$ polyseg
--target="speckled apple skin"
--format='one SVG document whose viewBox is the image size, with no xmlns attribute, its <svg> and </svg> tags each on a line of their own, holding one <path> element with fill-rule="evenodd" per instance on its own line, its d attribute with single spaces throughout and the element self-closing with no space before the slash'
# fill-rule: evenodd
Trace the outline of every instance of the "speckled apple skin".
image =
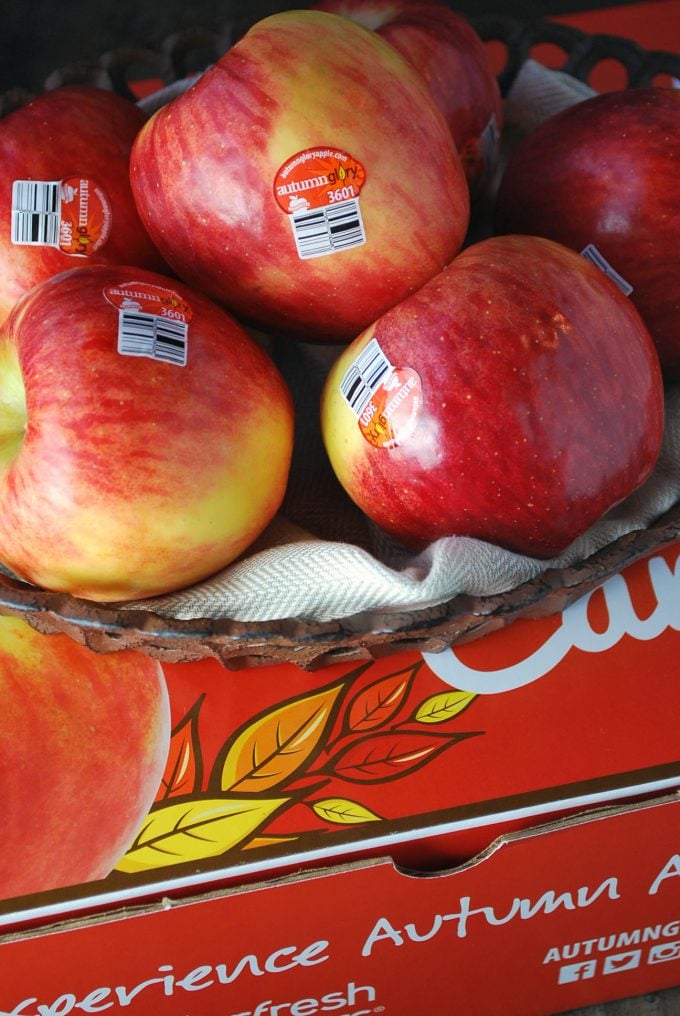
<svg viewBox="0 0 680 1016">
<path fill-rule="evenodd" d="M 18 299 L 31 288 L 47 278 L 65 271 L 94 264 L 131 264 L 161 272 L 168 270 L 141 223 L 132 194 L 129 178 L 129 158 L 133 142 L 148 117 L 135 103 L 107 90 L 88 85 L 68 85 L 46 92 L 0 121 L 0 321 L 4 320 Z M 100 185 L 110 203 L 111 223 L 109 237 L 96 252 L 86 256 L 71 255 L 51 246 L 15 244 L 11 242 L 12 185 L 16 180 L 57 181 L 74 175 L 86 176 Z"/>
<path fill-rule="evenodd" d="M 142 219 L 161 252 L 178 275 L 257 327 L 320 342 L 345 342 L 443 268 L 461 248 L 469 220 L 469 197 L 464 172 L 451 135 L 422 78 L 386 41 L 345 18 L 318 11 L 286 11 L 261 20 L 189 90 L 158 112 L 138 135 L 131 157 L 131 183 Z M 359 198 L 367 241 L 362 245 L 311 259 L 298 257 L 289 216 L 279 205 L 274 192 L 275 176 L 284 163 L 300 152 L 321 146 L 345 151 L 363 165 L 367 177 Z"/>
<path fill-rule="evenodd" d="M 510 236 L 490 239 L 468 248 L 444 271 L 414 295 L 387 313 L 346 348 L 332 367 L 323 392 L 321 412 L 323 437 L 333 467 L 345 489 L 367 515 L 403 544 L 419 546 L 449 535 L 474 537 L 534 557 L 549 558 L 556 555 L 647 478 L 658 456 L 663 428 L 663 388 L 657 353 L 636 309 L 604 274 L 581 256 L 553 242 L 538 238 Z M 394 368 L 412 368 L 419 376 L 423 396 L 415 429 L 394 447 L 376 447 L 367 440 L 339 385 L 358 352 L 375 336 Z"/>
<path fill-rule="evenodd" d="M 612 267 L 634 288 L 630 297 L 642 316 L 656 344 L 666 379 L 680 381 L 680 90 L 658 87 L 623 90 L 594 97 L 567 110 L 540 125 L 522 142 L 512 158 L 503 177 L 496 210 L 497 232 L 534 234 L 550 238 L 579 251 L 593 243 Z"/>
<path fill-rule="evenodd" d="M 462 159 L 472 197 L 476 198 L 482 194 L 496 165 L 504 115 L 499 85 L 484 44 L 467 19 L 444 3 L 407 0 L 320 0 L 311 7 L 351 18 L 373 30 L 398 50 L 422 75 L 436 103 L 444 115 Z M 485 144 L 482 137 L 489 128 L 492 134 Z"/>
<path fill-rule="evenodd" d="M 15 307 L 0 332 L 0 560 L 15 573 L 42 587 L 100 601 L 126 600 L 163 593 L 195 583 L 228 564 L 256 538 L 277 511 L 285 491 L 292 450 L 294 413 L 289 390 L 271 359 L 229 314 L 199 293 L 172 279 L 135 268 L 95 266 L 63 273 L 34 288 Z M 132 283 L 136 291 L 153 284 L 177 293 L 190 307 L 186 366 L 118 353 L 118 310 L 105 296 L 106 289 Z"/>
</svg>

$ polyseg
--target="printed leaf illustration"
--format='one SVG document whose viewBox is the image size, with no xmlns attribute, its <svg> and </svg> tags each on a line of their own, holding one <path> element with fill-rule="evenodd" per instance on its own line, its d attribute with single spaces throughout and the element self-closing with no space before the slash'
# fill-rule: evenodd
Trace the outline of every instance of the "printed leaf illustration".
<svg viewBox="0 0 680 1016">
<path fill-rule="evenodd" d="M 368 731 L 385 725 L 397 713 L 407 696 L 415 674 L 422 665 L 421 662 L 377 680 L 360 692 L 353 700 L 348 711 L 347 724 L 351 731 Z"/>
<path fill-rule="evenodd" d="M 328 798 L 323 800 L 316 801 L 311 804 L 312 810 L 323 820 L 335 824 L 346 825 L 362 823 L 368 821 L 381 821 L 380 817 L 356 801 L 343 798 Z"/>
<path fill-rule="evenodd" d="M 156 802 L 177 796 L 200 792 L 203 772 L 198 729 L 198 716 L 204 696 L 201 696 L 185 716 L 172 731 L 166 767 L 156 797 Z"/>
<path fill-rule="evenodd" d="M 244 850 L 259 849 L 297 841 L 298 835 L 291 835 L 269 836 L 263 835 L 254 837 L 242 846 Z"/>
<path fill-rule="evenodd" d="M 244 793 L 261 793 L 279 785 L 300 770 L 320 746 L 333 714 L 333 707 L 345 684 L 336 684 L 317 693 L 290 700 L 277 709 L 262 714 L 247 726 L 227 748 L 219 772 L 220 790 Z"/>
<path fill-rule="evenodd" d="M 475 693 L 460 691 L 454 689 L 431 696 L 417 708 L 414 718 L 417 722 L 427 724 L 437 724 L 453 718 L 463 712 L 473 701 L 477 697 Z"/>
<path fill-rule="evenodd" d="M 207 799 L 172 803 L 150 812 L 144 825 L 130 848 L 116 866 L 117 871 L 133 873 L 189 861 L 193 862 L 219 855 L 239 844 L 268 819 L 278 809 L 287 803 L 286 798 L 248 800 L 249 799 Z"/>
<path fill-rule="evenodd" d="M 394 731 L 366 736 L 356 741 L 332 759 L 327 768 L 337 776 L 349 781 L 363 783 L 384 782 L 400 778 L 428 763 L 440 753 L 461 740 L 476 735 L 472 733 L 452 734 L 438 734 L 415 731 Z"/>
</svg>

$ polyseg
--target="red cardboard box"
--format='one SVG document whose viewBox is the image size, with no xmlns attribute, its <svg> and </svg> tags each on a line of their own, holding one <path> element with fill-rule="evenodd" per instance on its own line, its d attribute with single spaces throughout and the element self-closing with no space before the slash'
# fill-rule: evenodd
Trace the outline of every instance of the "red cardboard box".
<svg viewBox="0 0 680 1016">
<path fill-rule="evenodd" d="M 433 655 L 404 654 L 362 664 L 338 664 L 310 674 L 290 665 L 229 672 L 214 660 L 164 666 L 175 723 L 166 775 L 147 821 L 119 865 L 106 880 L 2 903 L 0 1014 L 26 1016 L 125 1011 L 173 1016 L 279 1016 L 449 1013 L 460 1004 L 466 1013 L 530 1016 L 667 987 L 680 983 L 680 812 L 676 658 L 680 644 L 679 543 L 625 569 L 556 617 L 516 623 L 483 639 Z"/>
<path fill-rule="evenodd" d="M 627 568 L 557 616 L 515 623 L 484 638 L 424 657 L 413 651 L 368 663 L 339 663 L 310 674 L 288 664 L 231 672 L 213 660 L 163 666 L 171 698 L 174 729 L 166 773 L 152 811 L 115 871 L 102 881 L 0 902 L 0 1016 L 56 1016 L 105 1012 L 147 1016 L 422 1016 L 539 1016 L 680 985 L 680 759 L 677 714 L 677 660 L 680 644 L 679 543 Z M 594 31 L 624 31 L 650 48 L 674 48 L 675 3 L 664 1 L 556 19 Z"/>
<path fill-rule="evenodd" d="M 450 872 L 427 878 L 399 871 L 389 860 L 341 867 L 255 887 L 203 895 L 180 903 L 163 902 L 86 923 L 56 927 L 48 934 L 7 939 L 3 944 L 2 1013 L 14 1016 L 46 1016 L 99 1011 L 205 1016 L 304 1016 L 330 1012 L 351 1016 L 385 1013 L 442 1016 L 457 1010 L 485 1016 L 532 1016 L 675 984 L 680 960 L 678 798 L 667 797 L 643 805 L 626 807 L 504 838 L 482 856 Z"/>
</svg>

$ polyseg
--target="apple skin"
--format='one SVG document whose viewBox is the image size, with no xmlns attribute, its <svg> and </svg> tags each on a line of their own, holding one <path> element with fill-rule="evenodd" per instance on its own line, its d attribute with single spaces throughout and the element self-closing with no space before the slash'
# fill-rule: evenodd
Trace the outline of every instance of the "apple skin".
<svg viewBox="0 0 680 1016">
<path fill-rule="evenodd" d="M 469 197 L 462 166 L 448 129 L 422 78 L 387 42 L 348 19 L 317 11 L 285 11 L 259 21 L 193 87 L 156 113 L 138 135 L 131 156 L 131 181 L 140 214 L 153 240 L 177 274 L 228 307 L 240 319 L 268 332 L 272 330 L 312 342 L 346 342 L 381 313 L 443 268 L 461 247 L 469 220 Z M 312 148 L 347 152 L 365 168 L 365 179 L 359 198 L 367 242 L 326 256 L 299 258 L 288 213 L 280 207 L 273 188 L 277 174 L 288 160 Z"/>
<path fill-rule="evenodd" d="M 0 331 L 0 561 L 21 577 L 46 588 L 101 601 L 150 596 L 195 583 L 228 564 L 254 540 L 276 513 L 285 492 L 293 442 L 293 409 L 289 390 L 269 356 L 229 314 L 204 296 L 156 273 L 122 266 L 93 266 L 64 273 L 42 283 L 19 301 Z M 188 362 L 183 367 L 142 356 L 121 355 L 117 351 L 118 312 L 103 290 L 131 282 L 135 291 L 157 285 L 189 302 Z"/>
<path fill-rule="evenodd" d="M 376 322 L 343 351 L 329 372 L 321 399 L 321 430 L 332 467 L 349 495 L 372 520 L 404 545 L 418 547 L 448 535 L 470 536 L 540 559 L 555 556 L 647 477 L 658 457 L 663 427 L 663 389 L 658 359 L 649 335 L 634 307 L 601 271 L 575 252 L 545 239 L 520 236 L 491 238 L 467 248 L 438 276 Z M 393 368 L 416 373 L 421 385 L 420 401 L 404 399 L 400 429 L 393 425 L 396 444 L 390 448 L 368 440 L 338 387 L 357 355 L 375 336 Z"/>
<path fill-rule="evenodd" d="M 677 249 L 680 232 L 680 92 L 670 88 L 653 87 L 618 91 L 596 96 L 562 112 L 537 127 L 519 145 L 506 168 L 497 200 L 495 230 L 504 233 L 526 233 L 545 236 L 580 251 L 592 242 L 613 268 L 634 288 L 630 297 L 642 316 L 656 344 L 666 379 L 680 380 L 680 260 Z"/>
<path fill-rule="evenodd" d="M 88 85 L 68 85 L 46 92 L 0 121 L 0 323 L 20 296 L 44 279 L 67 270 L 89 264 L 131 264 L 159 271 L 169 271 L 140 222 L 129 183 L 129 155 L 134 139 L 147 118 L 135 104 L 109 91 Z M 97 181 L 108 198 L 111 218 L 110 233 L 101 247 L 94 253 L 84 256 L 65 253 L 56 247 L 14 244 L 11 239 L 12 184 L 18 180 L 52 181 L 65 179 L 75 175 Z"/>
<path fill-rule="evenodd" d="M 473 199 L 480 195 L 496 164 L 503 121 L 503 108 L 499 86 L 483 42 L 466 19 L 445 4 L 431 0 L 421 3 L 416 0 L 320 0 L 311 7 L 348 17 L 375 31 L 398 50 L 423 76 L 435 101 L 445 116 L 460 155 Z M 495 118 L 495 142 L 486 152 L 480 138 Z"/>
<path fill-rule="evenodd" d="M 2 808 L 3 848 L 0 854 L 0 898 L 7 899 L 106 877 L 127 850 L 153 802 L 163 774 L 170 741 L 170 711 L 163 673 L 158 663 L 130 649 L 100 656 L 65 635 L 43 635 L 17 617 L 0 616 L 0 690 L 3 706 L 0 728 L 0 800 Z"/>
</svg>

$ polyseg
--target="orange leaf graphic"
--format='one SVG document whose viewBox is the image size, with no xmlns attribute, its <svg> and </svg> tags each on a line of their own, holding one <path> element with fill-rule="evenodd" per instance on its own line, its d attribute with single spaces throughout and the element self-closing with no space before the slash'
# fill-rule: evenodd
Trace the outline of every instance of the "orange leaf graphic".
<svg viewBox="0 0 680 1016">
<path fill-rule="evenodd" d="M 442 752 L 461 740 L 476 735 L 472 733 L 455 734 L 451 735 L 405 731 L 395 731 L 387 733 L 378 733 L 359 739 L 335 757 L 328 768 L 337 776 L 353 782 L 366 783 L 385 782 L 399 778 L 425 765 Z"/>
<path fill-rule="evenodd" d="M 179 803 L 172 803 L 151 811 L 132 845 L 116 866 L 116 870 L 131 873 L 217 856 L 238 845 L 289 801 L 285 798 L 252 800 L 240 799 L 201 799 Z"/>
<path fill-rule="evenodd" d="M 168 755 L 164 773 L 155 800 L 160 801 L 176 796 L 200 792 L 202 781 L 202 761 L 198 731 L 198 716 L 204 696 L 201 696 L 189 711 L 172 731 Z"/>
<path fill-rule="evenodd" d="M 384 725 L 395 715 L 407 696 L 415 675 L 423 664 L 420 662 L 377 680 L 361 691 L 353 700 L 348 711 L 347 724 L 350 731 L 369 731 Z"/>
<path fill-rule="evenodd" d="M 301 769 L 321 746 L 323 737 L 329 727 L 335 704 L 345 684 L 340 683 L 316 693 L 288 701 L 278 708 L 262 714 L 244 728 L 233 741 L 225 746 L 223 761 L 218 760 L 216 767 L 221 790 L 252 794 L 265 792 L 287 780 Z"/>
</svg>

